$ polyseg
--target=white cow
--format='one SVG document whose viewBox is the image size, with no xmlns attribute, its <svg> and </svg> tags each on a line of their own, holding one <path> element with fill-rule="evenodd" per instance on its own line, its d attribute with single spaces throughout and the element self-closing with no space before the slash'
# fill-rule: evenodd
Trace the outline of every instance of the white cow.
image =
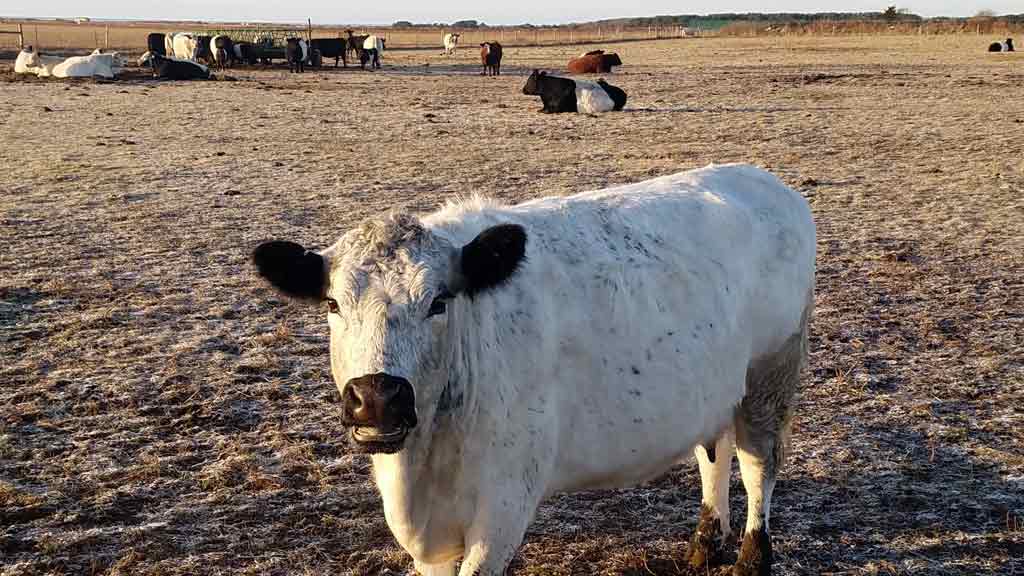
<svg viewBox="0 0 1024 576">
<path fill-rule="evenodd" d="M 43 77 L 49 76 L 53 67 L 63 62 L 64 58 L 53 56 L 45 56 L 35 51 L 31 45 L 23 48 L 19 53 L 15 61 L 14 70 L 16 74 L 34 74 Z"/>
<path fill-rule="evenodd" d="M 444 52 L 441 53 L 444 55 L 455 55 L 457 47 L 460 37 L 460 33 L 446 33 L 443 38 Z"/>
<path fill-rule="evenodd" d="M 81 77 L 99 77 L 111 79 L 120 73 L 125 64 L 124 58 L 118 53 L 101 53 L 98 49 L 88 56 L 71 57 L 54 66 L 51 71 L 51 75 L 58 78 Z"/>
<path fill-rule="evenodd" d="M 360 56 L 361 67 L 369 61 L 372 68 L 381 68 L 380 59 L 385 48 L 385 40 L 375 35 L 368 35 L 363 43 L 363 50 Z"/>
<path fill-rule="evenodd" d="M 672 175 L 632 185 L 508 206 L 481 200 L 450 205 L 421 219 L 402 213 L 365 222 L 319 254 L 291 242 L 273 241 L 258 246 L 253 257 L 260 274 L 288 296 L 327 303 L 331 366 L 342 400 L 341 417 L 358 449 L 370 453 L 387 523 L 422 574 L 452 576 L 461 557 L 460 575 L 503 576 L 540 502 L 557 492 L 632 485 L 662 474 L 692 449 L 697 455 L 703 484 L 703 510 L 689 558 L 703 572 L 729 534 L 728 478 L 735 440 L 748 504 L 745 532 L 734 574 L 766 574 L 770 568 L 769 507 L 777 469 L 782 462 L 800 369 L 805 360 L 815 270 L 815 227 L 806 201 L 769 173 L 748 165 L 724 165 Z"/>
<path fill-rule="evenodd" d="M 167 55 L 180 60 L 189 60 L 196 61 L 198 57 L 199 48 L 199 43 L 193 35 L 188 33 L 179 32 L 174 34 L 172 42 L 173 48 L 173 52 Z"/>
</svg>

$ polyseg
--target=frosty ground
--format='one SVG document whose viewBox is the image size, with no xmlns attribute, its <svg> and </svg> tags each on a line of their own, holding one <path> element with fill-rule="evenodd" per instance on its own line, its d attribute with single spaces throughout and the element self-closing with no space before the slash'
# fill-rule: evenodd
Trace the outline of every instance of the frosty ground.
<svg viewBox="0 0 1024 576">
<path fill-rule="evenodd" d="M 248 258 L 257 242 L 277 237 L 325 247 L 361 218 L 399 207 L 424 212 L 455 196 L 481 192 L 510 202 L 631 182 L 717 162 L 751 161 L 775 172 L 811 201 L 819 234 L 818 284 L 810 364 L 795 427 L 793 453 L 775 491 L 772 522 L 777 574 L 1024 574 L 1024 98 L 1024 54 L 987 55 L 984 36 L 692 39 L 610 45 L 627 64 L 608 78 L 631 95 L 625 112 L 598 116 L 538 114 L 539 100 L 519 93 L 529 69 L 558 70 L 587 46 L 506 49 L 501 78 L 481 78 L 474 50 L 449 60 L 432 51 L 387 51 L 381 73 L 329 69 L 294 76 L 279 68 L 229 71 L 232 81 L 158 84 L 135 74 L 119 82 L 24 80 L 0 63 L 0 417 L 0 574 L 373 574 L 403 572 L 412 564 L 390 537 L 365 457 L 350 454 L 327 361 L 324 311 L 283 301 L 255 279 Z M 543 506 L 513 567 L 515 575 L 685 575 L 686 542 L 695 523 L 700 492 L 695 463 L 688 459 L 662 478 L 634 489 L 558 496 Z M 743 489 L 733 475 L 734 529 L 743 525 Z"/>
</svg>

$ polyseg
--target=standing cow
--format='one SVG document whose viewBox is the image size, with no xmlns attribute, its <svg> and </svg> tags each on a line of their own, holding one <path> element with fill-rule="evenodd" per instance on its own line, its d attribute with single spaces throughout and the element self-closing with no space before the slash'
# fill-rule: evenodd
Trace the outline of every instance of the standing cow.
<svg viewBox="0 0 1024 576">
<path fill-rule="evenodd" d="M 335 67 L 337 68 L 340 60 L 347 68 L 347 59 L 346 40 L 339 38 L 317 38 L 310 41 L 310 48 L 315 51 L 319 52 L 323 58 L 335 58 Z"/>
<path fill-rule="evenodd" d="M 486 42 L 480 44 L 481 50 L 481 63 L 483 68 L 482 75 L 488 75 L 495 76 L 500 75 L 500 65 L 502 57 L 502 47 L 500 43 L 492 41 Z"/>
<path fill-rule="evenodd" d="M 211 38 L 210 43 L 211 59 L 219 68 L 223 69 L 232 65 L 236 58 L 236 54 L 233 41 L 228 35 L 217 35 Z"/>
<path fill-rule="evenodd" d="M 443 40 L 444 52 L 443 50 L 442 55 L 449 55 L 447 56 L 455 55 L 458 43 L 461 35 L 457 33 L 448 33 L 444 35 Z"/>
<path fill-rule="evenodd" d="M 306 41 L 300 38 L 293 37 L 286 39 L 286 58 L 289 67 L 289 71 L 293 73 L 297 72 L 300 73 L 304 72 L 304 67 L 309 55 Z"/>
<path fill-rule="evenodd" d="M 770 499 L 784 454 L 801 366 L 805 363 L 815 264 L 815 228 L 807 202 L 772 175 L 749 165 L 714 166 L 627 186 L 509 206 L 478 199 L 451 205 L 421 219 L 403 212 L 365 222 L 319 253 L 285 240 L 263 243 L 253 254 L 260 275 L 288 296 L 325 304 L 330 332 L 330 364 L 341 398 L 341 419 L 357 449 L 370 453 L 387 523 L 422 575 L 453 576 L 461 558 L 460 576 L 503 576 L 541 502 L 558 492 L 632 485 L 662 474 L 691 450 L 697 455 L 703 486 L 702 510 L 689 559 L 704 574 L 730 539 L 728 489 L 734 437 L 747 499 L 746 524 L 734 575 L 768 575 L 772 558 L 769 524 Z"/>
<path fill-rule="evenodd" d="M 386 40 L 374 35 L 368 35 L 363 42 L 362 49 L 359 54 L 361 68 L 365 68 L 367 63 L 371 64 L 371 69 L 381 69 L 381 64 L 380 60 L 385 47 Z"/>
</svg>

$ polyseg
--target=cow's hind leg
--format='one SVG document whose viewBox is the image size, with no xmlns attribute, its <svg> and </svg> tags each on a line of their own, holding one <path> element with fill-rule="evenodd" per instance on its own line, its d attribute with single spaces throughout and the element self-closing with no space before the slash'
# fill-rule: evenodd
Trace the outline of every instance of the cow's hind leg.
<svg viewBox="0 0 1024 576">
<path fill-rule="evenodd" d="M 752 361 L 747 372 L 747 393 L 737 411 L 735 421 L 736 446 L 742 479 L 747 496 L 747 517 L 741 549 L 733 572 L 735 576 L 764 576 L 770 574 L 772 555 L 769 527 L 770 504 L 777 473 L 783 461 L 788 442 L 791 414 L 795 400 L 800 371 L 806 354 L 806 323 L 800 332 L 791 336 L 777 353 Z"/>
<path fill-rule="evenodd" d="M 729 541 L 730 534 L 729 489 L 731 466 L 733 455 L 733 434 L 730 428 L 722 434 L 715 442 L 707 445 L 698 445 L 695 449 L 695 455 L 699 465 L 702 487 L 702 502 L 699 521 L 690 543 L 689 554 L 689 562 L 695 569 L 705 569 L 721 564 L 721 555 L 724 543 Z"/>
</svg>

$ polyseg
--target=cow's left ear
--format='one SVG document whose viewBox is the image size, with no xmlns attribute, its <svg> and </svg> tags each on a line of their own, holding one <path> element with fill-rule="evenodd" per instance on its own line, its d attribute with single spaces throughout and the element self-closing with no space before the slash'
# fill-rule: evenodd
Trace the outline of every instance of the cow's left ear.
<svg viewBox="0 0 1024 576">
<path fill-rule="evenodd" d="M 525 257 L 527 236 L 524 228 L 517 224 L 502 224 L 484 230 L 472 241 L 461 249 L 455 259 L 455 269 L 450 283 L 453 293 L 465 293 L 471 297 L 500 286 L 509 280 L 519 268 Z"/>
<path fill-rule="evenodd" d="M 326 266 L 324 258 L 318 253 L 307 250 L 297 243 L 286 241 L 269 241 L 259 245 L 253 252 L 253 261 L 257 268 L 259 275 L 281 292 L 290 297 L 313 301 L 322 301 L 325 295 L 326 279 Z"/>
</svg>

